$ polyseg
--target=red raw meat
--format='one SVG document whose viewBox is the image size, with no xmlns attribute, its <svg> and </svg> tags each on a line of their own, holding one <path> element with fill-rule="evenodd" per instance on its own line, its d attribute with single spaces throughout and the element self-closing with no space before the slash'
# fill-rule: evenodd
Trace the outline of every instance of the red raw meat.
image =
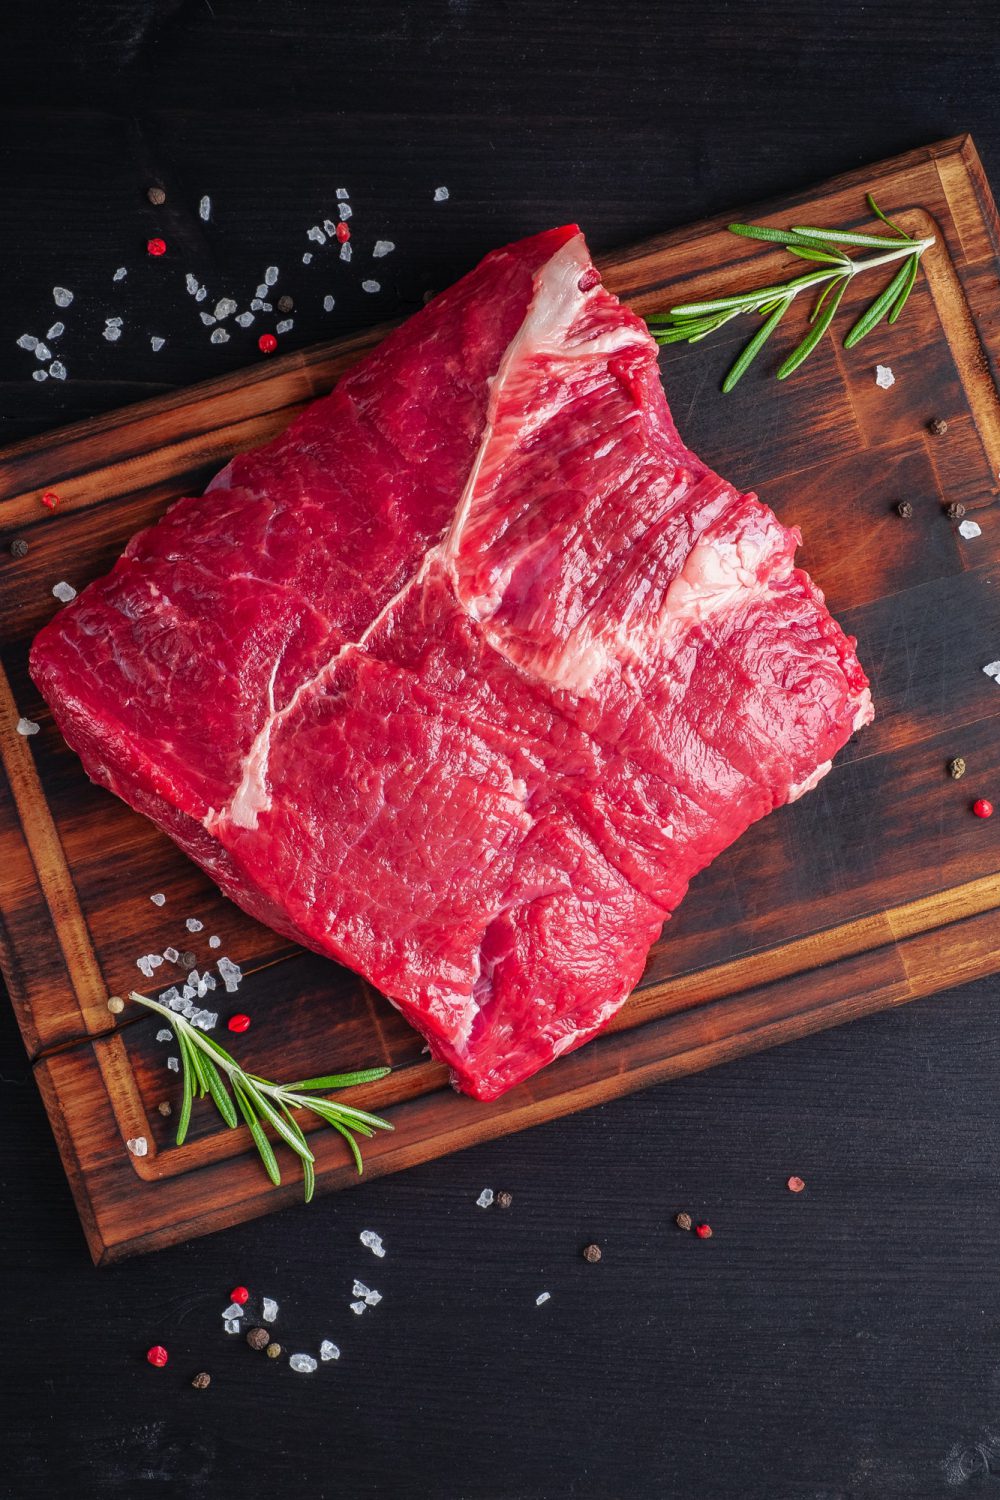
<svg viewBox="0 0 1000 1500">
<path fill-rule="evenodd" d="M 183 499 L 39 634 L 31 671 L 89 774 L 159 824 L 247 911 L 283 933 L 362 972 L 421 1030 L 462 1089 L 489 1100 L 595 1034 L 619 1008 L 640 976 L 648 949 L 693 876 L 755 820 L 816 784 L 854 729 L 871 719 L 871 696 L 853 648 L 792 556 L 800 535 L 709 470 L 678 438 L 660 385 L 656 348 L 643 323 L 602 288 L 578 228 L 569 225 L 499 250 L 405 324 L 268 446 L 233 459 L 201 498 Z"/>
</svg>

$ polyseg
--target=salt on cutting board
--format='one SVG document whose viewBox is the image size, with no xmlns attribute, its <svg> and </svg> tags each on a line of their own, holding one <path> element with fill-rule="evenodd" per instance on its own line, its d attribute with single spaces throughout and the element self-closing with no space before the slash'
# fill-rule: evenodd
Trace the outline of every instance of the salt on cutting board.
<svg viewBox="0 0 1000 1500">
<path fill-rule="evenodd" d="M 298 1184 L 272 1189 L 242 1141 L 205 1116 L 181 1149 L 157 1108 L 168 1089 L 155 1018 L 109 1035 L 108 991 L 121 989 L 136 952 L 171 941 L 150 929 L 149 891 L 200 915 L 244 969 L 240 1008 L 255 1015 L 241 1060 L 283 1078 L 310 1071 L 317 1056 L 392 1063 L 393 1074 L 357 1094 L 397 1127 L 367 1147 L 368 1172 L 380 1173 L 982 973 L 998 964 L 995 822 L 971 817 L 971 802 L 994 789 L 1000 767 L 992 721 L 1000 700 L 981 668 L 1000 632 L 990 575 L 998 558 L 986 512 L 995 499 L 998 441 L 988 309 L 998 255 L 989 196 L 971 143 L 958 140 L 849 177 L 767 213 L 787 222 L 855 223 L 865 188 L 910 230 L 939 237 L 900 326 L 848 355 L 830 340 L 781 388 L 760 372 L 723 401 L 715 387 L 727 360 L 725 340 L 667 352 L 665 376 L 686 441 L 743 483 L 756 482 L 786 526 L 802 525 L 807 564 L 874 671 L 880 716 L 808 799 L 760 824 L 697 881 L 650 959 L 637 991 L 602 1037 L 497 1102 L 483 1105 L 456 1097 L 413 1035 L 362 982 L 282 941 L 228 907 L 159 834 L 83 782 L 25 677 L 25 646 L 53 604 L 38 580 L 64 579 L 77 590 L 106 570 L 132 532 L 158 518 L 173 497 L 198 490 L 227 455 L 268 439 L 375 341 L 350 339 L 12 450 L 0 460 L 10 530 L 30 540 L 28 557 L 6 563 L 0 622 L 5 633 L 3 751 L 10 792 L 0 807 L 2 846 L 19 895 L 4 914 L 4 959 L 16 1005 L 95 1258 L 112 1259 L 265 1211 L 298 1196 Z M 757 284 L 771 254 L 704 225 L 602 261 L 605 284 L 642 315 L 706 295 L 725 273 L 735 286 Z M 353 1172 L 335 1141 L 315 1136 L 319 1188 L 347 1185 Z M 983 534 L 967 543 L 944 511 L 946 501 L 976 513 Z M 948 778 L 946 763 L 961 753 L 970 768 L 961 784 Z M 896 383 L 882 390 L 873 377 L 876 363 L 891 364 Z M 42 726 L 29 741 L 13 729 L 20 715 Z M 52 518 L 38 503 L 50 487 L 60 496 Z M 147 1139 L 146 1156 L 130 1158 L 125 1139 Z M 933 416 L 948 417 L 945 439 L 927 432 Z M 947 654 L 934 620 L 952 622 Z M 903 497 L 914 506 L 908 521 L 895 509 Z"/>
</svg>

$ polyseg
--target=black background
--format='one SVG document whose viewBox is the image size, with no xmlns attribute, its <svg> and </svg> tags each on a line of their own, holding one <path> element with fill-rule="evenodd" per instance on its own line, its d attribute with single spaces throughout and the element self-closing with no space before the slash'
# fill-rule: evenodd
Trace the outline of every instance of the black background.
<svg viewBox="0 0 1000 1500">
<path fill-rule="evenodd" d="M 429 1500 L 883 1500 L 1000 1494 L 1000 985 L 988 981 L 230 1232 L 102 1272 L 93 1271 L 11 1015 L 0 1008 L 0 1492 L 14 1496 L 425 1497 Z M 239 4 L 233 0 L 4 6 L 0 106 L 0 439 L 10 440 L 250 362 L 257 331 L 213 347 L 179 281 L 185 269 L 240 299 L 273 261 L 298 304 L 288 348 L 413 308 L 498 242 L 574 217 L 601 250 L 967 129 L 1000 178 L 1000 14 L 989 2 L 642 3 L 577 0 Z M 219 1314 L 239 1281 L 280 1301 L 279 1337 L 292 1349 L 333 1337 L 344 1357 L 303 1377 L 222 1335 Z M 351 190 L 357 246 L 393 239 L 375 297 L 359 290 L 370 263 L 301 267 L 306 228 L 331 212 L 334 186 Z M 15 338 L 53 322 L 52 285 L 77 293 L 60 350 L 71 378 L 39 384 Z M 346 1308 L 354 1275 L 383 1290 L 384 1303 L 358 1320 Z M 710 1219 L 715 1237 L 703 1243 L 672 1226 L 678 1208 Z M 508 1212 L 474 1206 L 484 1184 L 514 1192 Z M 378 1263 L 357 1243 L 364 1226 L 382 1232 L 390 1254 Z M 142 1354 L 156 1340 L 171 1348 L 170 1366 L 154 1372 Z M 151 181 L 164 182 L 169 202 L 156 211 L 143 198 Z M 601 1265 L 585 1265 L 579 1249 L 593 1238 L 605 1248 Z M 104 317 L 126 319 L 119 344 L 101 338 Z M 160 263 L 143 255 L 153 232 L 171 245 Z M 196 217 L 202 193 L 213 196 L 213 222 Z M 202 1367 L 214 1375 L 206 1393 L 188 1385 Z M 783 1185 L 793 1171 L 808 1181 L 798 1198 Z"/>
</svg>

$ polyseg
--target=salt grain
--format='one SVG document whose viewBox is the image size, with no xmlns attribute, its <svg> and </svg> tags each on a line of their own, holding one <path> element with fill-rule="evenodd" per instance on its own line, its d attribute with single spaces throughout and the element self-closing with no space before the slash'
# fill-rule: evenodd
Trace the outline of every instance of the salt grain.
<svg viewBox="0 0 1000 1500">
<path fill-rule="evenodd" d="M 262 1316 L 265 1322 L 273 1323 L 277 1317 L 278 1313 L 278 1304 L 273 1298 L 263 1297 Z"/>
<path fill-rule="evenodd" d="M 68 603 L 77 597 L 77 590 L 67 582 L 61 581 L 55 584 L 52 589 L 52 593 L 55 598 L 61 602 Z"/>
<path fill-rule="evenodd" d="M 490 1188 L 484 1188 L 476 1200 L 477 1206 L 485 1209 L 492 1205 L 494 1201 L 494 1191 Z"/>
<path fill-rule="evenodd" d="M 985 665 L 982 669 L 985 674 L 1000 683 L 1000 659 Z"/>
<path fill-rule="evenodd" d="M 113 276 L 113 282 L 119 282 L 127 277 L 127 268 L 123 266 L 116 269 Z"/>
<path fill-rule="evenodd" d="M 210 336 L 210 342 L 214 344 L 221 344 L 229 341 L 230 337 L 229 333 L 225 329 L 216 328 Z"/>
<path fill-rule="evenodd" d="M 34 380 L 39 382 L 47 380 L 49 378 L 47 370 L 37 369 L 32 372 L 32 377 Z"/>
<path fill-rule="evenodd" d="M 144 955 L 136 960 L 136 965 L 146 978 L 152 978 L 153 970 L 150 961 L 149 955 Z"/>
<path fill-rule="evenodd" d="M 158 336 L 152 336 L 150 342 L 153 352 L 158 352 L 165 345 L 165 338 Z"/>
<path fill-rule="evenodd" d="M 277 266 L 270 266 L 265 270 L 264 279 L 266 286 L 273 287 L 277 282 L 279 275 L 279 270 Z"/>
<path fill-rule="evenodd" d="M 876 366 L 876 383 L 880 388 L 887 389 L 891 387 L 895 382 L 895 377 L 891 368 L 880 364 Z"/>
<path fill-rule="evenodd" d="M 227 1334 L 239 1334 L 241 1331 L 241 1325 L 238 1319 L 232 1319 L 224 1321 L 224 1329 Z"/>
<path fill-rule="evenodd" d="M 384 1258 L 386 1252 L 381 1238 L 376 1232 L 369 1230 L 362 1230 L 359 1237 L 361 1243 L 372 1251 L 377 1258 Z"/>
<path fill-rule="evenodd" d="M 216 989 L 216 982 L 214 977 L 211 973 L 205 972 L 202 976 L 201 984 L 208 990 L 213 991 Z"/>
<path fill-rule="evenodd" d="M 103 336 L 107 341 L 112 342 L 118 341 L 121 334 L 121 326 L 108 320 L 103 331 Z"/>
<path fill-rule="evenodd" d="M 373 251 L 373 258 L 381 258 L 391 253 L 395 248 L 394 242 L 380 239 L 376 241 Z"/>
<path fill-rule="evenodd" d="M 206 195 L 201 198 L 199 205 L 199 217 L 204 222 L 208 222 L 211 215 L 211 201 L 210 196 Z"/>
<path fill-rule="evenodd" d="M 205 326 L 213 326 L 217 321 L 216 317 L 206 311 L 202 311 L 199 315 L 202 322 Z"/>
<path fill-rule="evenodd" d="M 272 311 L 272 304 L 266 300 L 261 303 L 261 311 L 268 312 Z"/>
<path fill-rule="evenodd" d="M 380 283 L 375 280 L 367 279 L 362 282 L 362 289 L 367 293 L 376 293 L 381 290 Z"/>
<path fill-rule="evenodd" d="M 147 955 L 150 966 L 154 969 L 162 966 L 164 960 L 162 955 L 154 953 Z"/>
<path fill-rule="evenodd" d="M 166 1042 L 173 1039 L 173 1033 L 167 1028 L 161 1028 L 156 1034 L 156 1040 L 159 1042 Z"/>
<path fill-rule="evenodd" d="M 205 285 L 201 285 L 195 294 L 195 300 L 199 302 L 203 301 L 207 295 L 207 288 Z"/>
<path fill-rule="evenodd" d="M 262 310 L 264 304 L 259 297 L 256 297 L 251 300 L 250 307 L 254 312 Z"/>
<path fill-rule="evenodd" d="M 67 375 L 67 370 L 64 364 L 59 361 L 54 361 L 49 367 L 49 375 L 56 379 L 65 380 Z"/>
<path fill-rule="evenodd" d="M 28 334 L 24 334 L 17 339 L 17 346 L 27 351 L 31 352 L 36 348 L 39 341 L 35 336 Z"/>
<path fill-rule="evenodd" d="M 965 520 L 960 523 L 958 530 L 959 534 L 965 539 L 969 540 L 977 537 L 982 534 L 982 529 L 975 521 Z"/>
<path fill-rule="evenodd" d="M 375 1290 L 368 1287 L 362 1282 L 356 1279 L 353 1284 L 352 1291 L 352 1295 L 356 1298 L 361 1298 L 368 1306 L 376 1306 L 382 1299 L 382 1294 Z"/>
<path fill-rule="evenodd" d="M 317 1361 L 309 1355 L 298 1353 L 290 1356 L 289 1363 L 292 1369 L 300 1373 L 310 1373 L 316 1370 L 317 1366 Z"/>
<path fill-rule="evenodd" d="M 265 298 L 269 295 L 267 284 L 262 283 L 257 286 L 255 294 L 256 298 Z"/>
<path fill-rule="evenodd" d="M 63 287 L 58 286 L 53 288 L 53 296 L 55 304 L 62 309 L 70 306 L 74 300 L 74 296 L 73 292 Z"/>
<path fill-rule="evenodd" d="M 336 235 L 336 224 L 329 219 L 325 219 L 323 223 L 323 228 L 327 236 L 333 239 Z"/>
<path fill-rule="evenodd" d="M 547 1291 L 540 1293 L 536 1300 L 536 1306 L 541 1306 L 551 1298 L 551 1294 Z"/>
<path fill-rule="evenodd" d="M 149 900 L 156 906 L 161 907 L 166 903 L 166 895 L 162 893 L 156 893 L 149 896 Z"/>
<path fill-rule="evenodd" d="M 340 250 L 340 257 L 342 261 L 349 262 L 352 258 L 352 248 L 349 242 L 341 243 Z"/>
<path fill-rule="evenodd" d="M 236 321 L 241 327 L 246 328 L 252 325 L 255 320 L 253 313 L 248 311 L 238 315 Z"/>
<path fill-rule="evenodd" d="M 336 188 L 336 198 L 339 200 L 346 200 L 349 196 L 348 189 L 341 187 Z"/>
<path fill-rule="evenodd" d="M 16 726 L 17 733 L 25 737 L 29 737 L 39 732 L 39 724 L 25 717 L 20 717 Z"/>
<path fill-rule="evenodd" d="M 220 299 L 215 306 L 214 313 L 217 319 L 223 320 L 236 312 L 237 304 L 234 299 L 225 297 Z"/>
<path fill-rule="evenodd" d="M 61 322 L 55 322 L 47 331 L 46 337 L 55 340 L 62 336 L 65 331 L 65 325 Z"/>
<path fill-rule="evenodd" d="M 340 1351 L 338 1347 L 329 1340 L 322 1340 L 319 1351 L 322 1361 L 329 1361 L 339 1359 L 340 1355 Z"/>
<path fill-rule="evenodd" d="M 143 1157 L 147 1154 L 148 1148 L 148 1143 L 145 1136 L 139 1136 L 139 1137 L 127 1139 L 126 1144 L 129 1151 L 136 1157 Z"/>
<path fill-rule="evenodd" d="M 224 1311 L 221 1316 L 227 1320 L 238 1320 L 244 1316 L 244 1307 L 240 1304 L 233 1302 Z"/>
<path fill-rule="evenodd" d="M 176 986 L 172 986 L 160 993 L 159 998 L 163 1004 L 172 1005 L 173 1001 L 179 998 L 179 991 Z"/>
<path fill-rule="evenodd" d="M 208 945 L 211 949 L 218 949 L 221 945 L 221 938 L 217 935 L 209 936 Z"/>
<path fill-rule="evenodd" d="M 277 334 L 284 334 L 291 331 L 294 325 L 294 320 L 290 319 L 280 320 L 276 325 L 275 330 Z"/>
<path fill-rule="evenodd" d="M 352 1311 L 359 1316 L 365 1312 L 366 1308 L 366 1303 L 363 1301 L 353 1301 L 350 1305 Z"/>
<path fill-rule="evenodd" d="M 36 359 L 43 361 L 51 358 L 51 350 L 43 341 L 39 341 L 36 345 L 34 351 Z"/>
<path fill-rule="evenodd" d="M 346 221 L 352 217 L 353 211 L 349 203 L 345 202 L 341 202 L 338 206 L 339 217 L 342 221 Z"/>
<path fill-rule="evenodd" d="M 329 312 L 333 310 L 335 305 L 335 300 L 333 296 L 328 294 L 323 298 L 323 307 L 324 311 Z"/>
<path fill-rule="evenodd" d="M 323 230 L 317 225 L 313 225 L 307 232 L 307 238 L 312 241 L 320 245 L 326 244 L 327 237 Z"/>
<path fill-rule="evenodd" d="M 312 252 L 307 252 L 302 255 L 302 265 L 310 265 L 313 258 Z"/>
<path fill-rule="evenodd" d="M 169 1056 L 167 1059 L 167 1066 L 170 1071 L 179 1072 L 180 1063 L 178 1056 Z"/>
<path fill-rule="evenodd" d="M 444 186 L 440 186 L 434 190 L 433 199 L 434 202 L 440 202 L 447 201 L 449 197 L 449 192 L 448 188 Z"/>
<path fill-rule="evenodd" d="M 196 933 L 202 931 L 204 926 L 203 922 L 196 918 L 187 918 L 185 924 L 187 930 L 192 933 Z"/>
<path fill-rule="evenodd" d="M 164 956 L 169 962 L 174 963 L 178 962 L 179 954 L 177 949 L 172 947 L 168 947 L 164 949 Z"/>
<path fill-rule="evenodd" d="M 199 289 L 199 283 L 196 277 L 191 273 L 187 273 L 185 279 L 186 288 L 189 294 L 195 296 Z"/>
<path fill-rule="evenodd" d="M 220 977 L 222 978 L 227 992 L 234 994 L 243 978 L 241 968 L 230 961 L 227 956 L 219 957 L 217 965 Z"/>
</svg>

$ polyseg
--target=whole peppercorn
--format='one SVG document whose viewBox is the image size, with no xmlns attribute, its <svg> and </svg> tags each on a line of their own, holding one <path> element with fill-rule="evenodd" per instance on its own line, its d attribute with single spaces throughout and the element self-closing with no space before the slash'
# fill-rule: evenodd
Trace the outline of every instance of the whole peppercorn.
<svg viewBox="0 0 1000 1500">
<path fill-rule="evenodd" d="M 582 1253 L 584 1260 L 593 1265 L 601 1261 L 602 1255 L 601 1248 L 595 1243 L 591 1243 L 584 1248 Z"/>
<path fill-rule="evenodd" d="M 966 763 L 962 757 L 956 757 L 948 762 L 948 771 L 950 776 L 954 779 L 961 779 L 964 775 L 966 771 Z"/>
<path fill-rule="evenodd" d="M 265 333 L 260 336 L 258 340 L 258 346 L 261 352 L 265 354 L 272 354 L 277 348 L 277 338 L 272 333 Z"/>
<path fill-rule="evenodd" d="M 290 295 L 284 294 L 277 300 L 277 308 L 280 313 L 287 315 L 294 311 L 294 300 Z"/>
<path fill-rule="evenodd" d="M 193 951 L 188 950 L 181 954 L 179 962 L 181 967 L 186 970 L 191 970 L 196 964 L 196 956 Z"/>
<path fill-rule="evenodd" d="M 172 1104 L 168 1101 L 165 1100 L 160 1102 L 157 1107 L 159 1112 L 162 1116 L 167 1117 L 172 1113 Z"/>
<path fill-rule="evenodd" d="M 166 253 L 167 247 L 166 242 L 161 238 L 155 237 L 147 240 L 147 253 L 152 257 L 158 257 L 162 256 Z"/>
<path fill-rule="evenodd" d="M 107 1010 L 113 1014 L 119 1014 L 123 1012 L 125 1008 L 125 1002 L 120 996 L 112 995 L 107 1002 Z"/>
<path fill-rule="evenodd" d="M 787 1180 L 787 1186 L 788 1190 L 794 1193 L 799 1193 L 803 1191 L 805 1187 L 805 1182 L 801 1177 L 794 1175 Z"/>
<path fill-rule="evenodd" d="M 992 802 L 987 799 L 977 799 L 972 806 L 972 810 L 975 815 L 980 818 L 985 819 L 989 818 L 993 815 L 994 809 Z"/>
<path fill-rule="evenodd" d="M 699 1238 L 704 1239 L 711 1238 L 713 1232 L 709 1223 L 701 1223 L 695 1226 L 695 1233 Z"/>
<path fill-rule="evenodd" d="M 947 507 L 946 513 L 951 520 L 960 520 L 966 515 L 966 508 L 961 502 L 951 502 Z"/>
<path fill-rule="evenodd" d="M 231 1302 L 241 1305 L 245 1305 L 249 1299 L 249 1290 L 245 1287 L 241 1285 L 234 1288 L 230 1293 Z"/>
<path fill-rule="evenodd" d="M 690 1231 L 693 1225 L 693 1221 L 691 1215 L 685 1212 L 681 1212 L 676 1215 L 675 1222 L 679 1228 L 685 1231 Z"/>
<path fill-rule="evenodd" d="M 280 1344 L 276 1342 L 272 1342 L 267 1345 L 266 1354 L 269 1359 L 276 1359 L 280 1357 L 282 1352 L 282 1348 Z"/>
<path fill-rule="evenodd" d="M 149 202 L 155 206 L 161 206 L 166 200 L 166 194 L 164 189 L 159 186 L 152 186 L 148 188 L 146 196 Z"/>
<path fill-rule="evenodd" d="M 907 519 L 912 518 L 913 514 L 913 508 L 912 503 L 906 500 L 902 500 L 897 503 L 896 508 L 897 512 L 902 518 Z"/>
<path fill-rule="evenodd" d="M 195 1375 L 191 1382 L 193 1388 L 200 1390 L 207 1389 L 211 1382 L 211 1377 L 208 1373 L 203 1371 Z"/>
<path fill-rule="evenodd" d="M 512 1205 L 513 1197 L 509 1191 L 504 1190 L 497 1193 L 496 1198 L 496 1202 L 499 1207 L 503 1209 L 507 1209 Z"/>
<path fill-rule="evenodd" d="M 29 550 L 28 543 L 22 538 L 15 538 L 10 544 L 9 549 L 10 555 L 15 559 L 23 559 L 27 555 Z"/>
<path fill-rule="evenodd" d="M 947 420 L 937 417 L 928 422 L 928 429 L 932 435 L 939 437 L 946 435 L 948 428 Z"/>
<path fill-rule="evenodd" d="M 237 1034 L 246 1032 L 251 1027 L 251 1018 L 246 1013 L 237 1013 L 230 1017 L 227 1022 L 227 1027 L 229 1031 Z"/>
<path fill-rule="evenodd" d="M 167 1350 L 162 1346 L 155 1345 L 149 1348 L 146 1355 L 147 1361 L 155 1367 L 160 1368 L 164 1367 L 167 1363 L 169 1358 Z"/>
<path fill-rule="evenodd" d="M 246 1341 L 251 1348 L 257 1351 L 261 1351 L 266 1349 L 271 1340 L 269 1332 L 265 1329 L 261 1327 L 250 1329 L 246 1336 Z"/>
</svg>

